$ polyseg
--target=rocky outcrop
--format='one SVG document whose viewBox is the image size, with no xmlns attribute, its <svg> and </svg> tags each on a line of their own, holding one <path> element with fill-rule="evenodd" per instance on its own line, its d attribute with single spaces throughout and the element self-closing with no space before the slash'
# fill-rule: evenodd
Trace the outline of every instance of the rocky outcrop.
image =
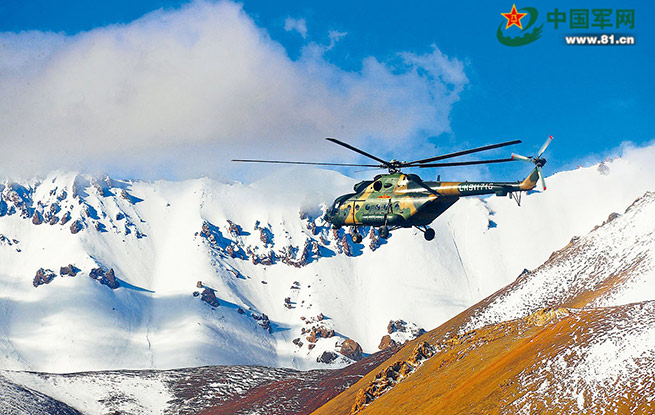
<svg viewBox="0 0 655 415">
<path fill-rule="evenodd" d="M 252 318 L 256 320 L 260 326 L 261 327 L 270 333 L 272 332 L 270 321 L 267 315 L 262 313 L 261 315 L 255 314 L 257 313 L 252 313 Z"/>
<path fill-rule="evenodd" d="M 66 276 L 75 277 L 80 271 L 81 270 L 71 264 L 68 265 L 63 267 L 60 267 L 60 275 L 62 276 Z"/>
<path fill-rule="evenodd" d="M 548 307 L 543 309 L 539 310 L 532 314 L 526 317 L 526 321 L 530 324 L 538 326 L 542 326 L 554 319 L 567 316 L 570 314 L 569 310 L 565 308 L 560 307 L 556 308 Z"/>
<path fill-rule="evenodd" d="M 0 244 L 11 246 L 18 244 L 20 242 L 16 239 L 12 239 L 4 235 L 0 234 Z"/>
<path fill-rule="evenodd" d="M 372 226 L 369 233 L 370 245 L 369 243 L 369 248 L 373 251 L 374 251 L 380 247 L 381 245 L 380 237 L 378 235 L 375 231 L 373 227 Z"/>
<path fill-rule="evenodd" d="M 350 415 L 358 412 L 374 400 L 385 393 L 397 383 L 401 381 L 408 376 L 425 360 L 433 356 L 436 351 L 434 347 L 425 341 L 416 345 L 412 353 L 407 361 L 396 361 L 382 370 L 376 375 L 374 380 L 365 388 L 359 389 L 355 397 L 355 401 L 351 409 Z"/>
<path fill-rule="evenodd" d="M 216 297 L 215 292 L 216 291 L 212 289 L 207 287 L 202 291 L 201 296 L 201 300 L 206 302 L 208 304 L 213 307 L 217 307 L 220 305 L 218 300 Z"/>
<path fill-rule="evenodd" d="M 236 237 L 242 235 L 242 230 L 241 226 L 240 226 L 228 219 L 227 221 L 228 225 L 229 232 L 232 237 Z"/>
<path fill-rule="evenodd" d="M 355 361 L 362 359 L 363 355 L 363 351 L 361 346 L 355 341 L 351 339 L 346 339 L 342 344 L 339 352 L 343 355 Z"/>
<path fill-rule="evenodd" d="M 318 338 L 329 338 L 333 337 L 335 333 L 334 330 L 323 326 L 313 326 L 309 332 L 311 334 L 305 339 L 311 343 L 316 343 Z"/>
<path fill-rule="evenodd" d="M 10 183 L 3 189 L 1 197 L 7 202 L 6 212 L 9 216 L 19 211 L 22 218 L 30 218 L 33 214 L 32 201 L 30 189 L 15 183 Z"/>
<path fill-rule="evenodd" d="M 107 286 L 113 289 L 117 289 L 120 285 L 118 280 L 115 276 L 113 268 L 107 270 L 101 267 L 97 268 L 93 268 L 88 276 L 93 279 L 94 279 L 102 284 Z"/>
<path fill-rule="evenodd" d="M 273 242 L 273 234 L 270 230 L 270 229 L 263 227 L 260 226 L 260 222 L 258 220 L 255 224 L 254 230 L 259 231 L 260 235 L 260 241 L 263 243 L 265 248 L 270 246 L 272 247 L 274 243 Z"/>
<path fill-rule="evenodd" d="M 33 281 L 33 287 L 37 287 L 44 284 L 49 284 L 55 277 L 56 275 L 53 270 L 41 268 L 37 271 Z"/>
<path fill-rule="evenodd" d="M 409 323 L 403 320 L 390 320 L 387 326 L 387 334 L 382 337 L 378 348 L 381 350 L 390 347 L 395 347 L 405 343 L 418 337 L 425 333 L 425 330 L 413 323 Z"/>
<path fill-rule="evenodd" d="M 57 202 L 51 204 L 49 209 L 44 211 L 44 220 L 48 222 L 50 225 L 54 225 L 59 222 L 59 219 L 57 215 L 61 210 L 61 208 Z"/>
<path fill-rule="evenodd" d="M 397 342 L 391 338 L 391 336 L 387 334 L 382 337 L 380 343 L 378 347 L 378 349 L 382 350 L 390 347 L 394 347 L 399 346 Z"/>
<path fill-rule="evenodd" d="M 329 364 L 331 363 L 339 357 L 336 353 L 329 351 L 325 351 L 315 360 L 319 363 Z"/>
<path fill-rule="evenodd" d="M 404 333 L 409 334 L 410 339 L 413 339 L 425 333 L 424 329 L 419 327 L 415 324 L 407 322 L 403 320 L 390 320 L 387 327 L 387 333 L 391 335 L 391 334 L 396 333 Z"/>
<path fill-rule="evenodd" d="M 32 223 L 35 225 L 39 225 L 43 223 L 43 220 L 41 214 L 37 211 L 36 210 L 32 216 Z"/>
<path fill-rule="evenodd" d="M 214 250 L 232 258 L 247 259 L 248 255 L 245 254 L 241 247 L 240 243 L 231 240 L 224 237 L 220 229 L 216 226 L 207 221 L 204 221 L 199 235 L 204 238 L 209 247 Z M 229 221 L 230 225 L 230 232 L 235 236 L 241 233 L 241 228 L 237 225 Z"/>
<path fill-rule="evenodd" d="M 426 342 L 420 342 L 414 349 L 407 362 L 411 363 L 415 368 L 419 364 L 424 360 L 429 358 L 433 356 L 436 350 L 434 346 Z"/>
<path fill-rule="evenodd" d="M 225 247 L 225 251 L 227 255 L 231 258 L 235 258 L 237 256 L 234 248 L 232 245 L 228 245 Z"/>
<path fill-rule="evenodd" d="M 62 216 L 60 220 L 60 224 L 63 225 L 64 225 L 71 220 L 71 216 L 70 212 L 66 211 Z"/>
<path fill-rule="evenodd" d="M 316 241 L 308 239 L 304 243 L 300 258 L 297 259 L 297 255 L 299 250 L 298 247 L 290 245 L 282 249 L 279 255 L 280 261 L 288 265 L 298 268 L 306 266 L 310 262 L 314 251 L 320 255 L 320 250 Z"/>
<path fill-rule="evenodd" d="M 70 230 L 72 234 L 76 234 L 81 231 L 84 227 L 84 226 L 82 221 L 78 219 L 73 222 L 70 227 Z"/>
<path fill-rule="evenodd" d="M 344 232 L 344 234 L 341 239 L 341 243 L 342 249 L 343 254 L 349 257 L 353 256 L 352 249 L 348 241 L 346 234 Z"/>
</svg>

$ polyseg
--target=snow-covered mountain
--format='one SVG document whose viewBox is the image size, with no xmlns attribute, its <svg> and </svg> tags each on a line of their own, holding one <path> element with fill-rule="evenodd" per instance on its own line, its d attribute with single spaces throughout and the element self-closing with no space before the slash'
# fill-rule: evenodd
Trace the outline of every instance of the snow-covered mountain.
<svg viewBox="0 0 655 415">
<path fill-rule="evenodd" d="M 7 369 L 58 372 L 136 368 L 170 368 L 223 364 L 254 364 L 300 368 L 344 366 L 360 356 L 354 339 L 368 354 L 376 351 L 391 322 L 402 320 L 412 327 L 433 328 L 510 282 L 524 269 L 537 267 L 574 236 L 585 233 L 653 186 L 655 146 L 626 152 L 622 158 L 548 177 L 549 191 L 524 196 L 520 209 L 509 198 L 463 199 L 433 224 L 438 236 L 428 243 L 414 230 L 397 230 L 387 242 L 367 231 L 362 244 L 354 244 L 344 231 L 334 232 L 321 219 L 323 211 L 335 196 L 349 191 L 354 181 L 337 173 L 318 170 L 287 170 L 250 185 L 202 179 L 180 182 L 125 181 L 68 172 L 54 172 L 44 179 L 0 183 L 0 366 Z"/>
</svg>

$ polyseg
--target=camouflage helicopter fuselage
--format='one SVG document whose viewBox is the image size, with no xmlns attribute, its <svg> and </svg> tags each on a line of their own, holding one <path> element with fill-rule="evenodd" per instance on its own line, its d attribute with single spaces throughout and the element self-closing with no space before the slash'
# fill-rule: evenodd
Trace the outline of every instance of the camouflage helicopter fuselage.
<svg viewBox="0 0 655 415">
<path fill-rule="evenodd" d="M 504 196 L 514 192 L 527 191 L 535 187 L 539 177 L 536 167 L 527 178 L 521 182 L 457 182 L 423 181 L 416 175 L 397 173 L 378 175 L 374 180 L 358 182 L 354 187 L 355 193 L 345 194 L 336 199 L 323 218 L 337 228 L 344 226 L 366 226 L 400 228 L 427 226 L 450 207 L 461 197 L 491 194 Z"/>
</svg>

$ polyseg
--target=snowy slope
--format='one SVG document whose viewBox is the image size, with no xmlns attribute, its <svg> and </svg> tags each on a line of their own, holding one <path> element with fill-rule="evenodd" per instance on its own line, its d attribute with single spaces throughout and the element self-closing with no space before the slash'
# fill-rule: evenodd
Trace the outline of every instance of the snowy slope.
<svg viewBox="0 0 655 415">
<path fill-rule="evenodd" d="M 390 320 L 402 319 L 425 328 L 435 327 L 511 281 L 525 268 L 535 268 L 573 236 L 584 234 L 614 211 L 619 211 L 651 187 L 655 172 L 651 162 L 654 146 L 625 153 L 623 158 L 605 163 L 610 174 L 602 174 L 596 166 L 549 176 L 549 191 L 525 196 L 520 209 L 508 198 L 462 199 L 433 224 L 438 236 L 428 243 L 414 230 L 396 230 L 388 241 L 373 249 L 368 231 L 362 244 L 343 243 L 343 231 L 336 235 L 321 221 L 322 212 L 335 196 L 349 191 L 354 181 L 332 171 L 289 169 L 250 185 L 201 179 L 182 182 L 123 181 L 55 171 L 43 180 L 0 184 L 0 358 L 4 368 L 58 372 L 134 368 L 168 368 L 221 364 L 255 364 L 301 368 L 326 367 L 316 360 L 326 351 L 338 351 L 345 338 L 355 339 L 367 353 L 375 352 Z M 120 286 L 115 290 L 88 277 L 94 268 L 113 269 Z M 32 285 L 38 269 L 53 270 L 56 275 L 48 284 Z M 213 289 L 220 305 L 214 308 L 201 300 L 200 292 Z M 76 277 L 61 276 L 59 270 L 70 263 L 80 270 Z M 332 366 L 342 366 L 353 361 L 338 355 Z M 314 343 L 308 340 L 312 326 L 319 332 Z M 70 229 L 75 222 L 83 229 L 75 234 Z"/>
<path fill-rule="evenodd" d="M 544 307 L 574 307 L 613 306 L 655 300 L 655 192 L 647 192 L 620 214 L 612 214 L 607 220 L 588 234 L 572 240 L 565 248 L 553 255 L 551 259 L 531 273 L 526 273 L 483 309 L 473 315 L 470 322 L 461 328 L 462 333 L 488 325 L 519 318 L 531 314 Z"/>
</svg>

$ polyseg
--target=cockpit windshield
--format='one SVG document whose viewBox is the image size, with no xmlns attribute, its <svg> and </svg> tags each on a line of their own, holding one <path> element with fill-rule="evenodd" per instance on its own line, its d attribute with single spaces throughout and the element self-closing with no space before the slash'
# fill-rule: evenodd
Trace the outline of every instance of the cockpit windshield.
<svg viewBox="0 0 655 415">
<path fill-rule="evenodd" d="M 338 212 L 338 210 L 342 205 L 345 200 L 354 195 L 355 194 L 346 194 L 348 195 L 343 195 L 336 199 L 333 204 L 328 211 L 329 212 L 327 213 L 332 215 Z"/>
<path fill-rule="evenodd" d="M 338 209 L 341 204 L 341 202 L 340 200 L 336 200 L 328 211 L 328 213 L 332 214 L 336 213 Z"/>
</svg>

